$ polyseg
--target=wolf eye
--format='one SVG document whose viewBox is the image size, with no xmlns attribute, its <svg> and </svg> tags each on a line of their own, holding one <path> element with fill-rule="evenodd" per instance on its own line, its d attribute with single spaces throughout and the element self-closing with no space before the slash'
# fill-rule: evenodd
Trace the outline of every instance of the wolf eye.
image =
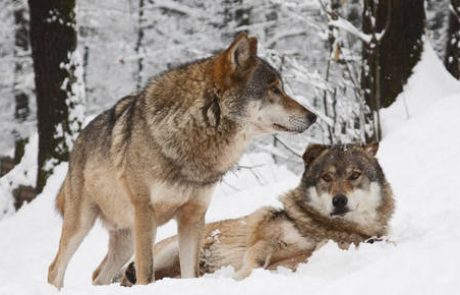
<svg viewBox="0 0 460 295">
<path fill-rule="evenodd" d="M 322 177 L 322 179 L 326 182 L 331 182 L 332 180 L 332 178 L 330 174 L 324 174 Z"/>
<path fill-rule="evenodd" d="M 349 176 L 349 180 L 354 180 L 358 179 L 361 175 L 361 172 L 357 171 L 355 171 Z"/>
<path fill-rule="evenodd" d="M 274 87 L 273 86 L 272 91 L 275 95 L 281 95 L 282 94 L 279 88 L 278 87 Z"/>
</svg>

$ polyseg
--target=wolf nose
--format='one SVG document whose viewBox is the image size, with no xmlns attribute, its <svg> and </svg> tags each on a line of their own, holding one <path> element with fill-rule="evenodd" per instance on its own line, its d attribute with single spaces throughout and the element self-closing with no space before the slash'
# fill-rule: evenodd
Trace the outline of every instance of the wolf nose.
<svg viewBox="0 0 460 295">
<path fill-rule="evenodd" d="M 317 119 L 317 116 L 315 114 L 311 113 L 310 112 L 307 116 L 307 118 L 311 124 L 315 123 Z"/>
<path fill-rule="evenodd" d="M 347 204 L 348 200 L 346 196 L 341 194 L 334 196 L 332 202 L 334 207 L 339 208 L 344 208 Z"/>
</svg>

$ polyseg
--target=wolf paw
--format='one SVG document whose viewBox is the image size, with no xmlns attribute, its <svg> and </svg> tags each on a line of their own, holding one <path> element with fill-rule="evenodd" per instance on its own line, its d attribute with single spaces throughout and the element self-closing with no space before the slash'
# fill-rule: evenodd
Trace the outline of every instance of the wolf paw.
<svg viewBox="0 0 460 295">
<path fill-rule="evenodd" d="M 235 272 L 232 276 L 233 280 L 240 281 L 246 278 L 251 274 L 251 270 L 247 271 L 248 270 L 242 270 Z"/>
<path fill-rule="evenodd" d="M 351 245 L 351 243 L 349 242 L 344 241 L 340 241 L 338 242 L 337 243 L 338 247 L 343 250 L 348 250 Z"/>
</svg>

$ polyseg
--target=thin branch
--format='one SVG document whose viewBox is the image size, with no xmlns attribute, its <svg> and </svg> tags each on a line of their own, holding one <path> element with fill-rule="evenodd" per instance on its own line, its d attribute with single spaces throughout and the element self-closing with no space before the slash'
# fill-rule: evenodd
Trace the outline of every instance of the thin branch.
<svg viewBox="0 0 460 295">
<path fill-rule="evenodd" d="M 240 165 L 236 165 L 236 167 L 234 167 L 238 170 L 243 169 L 253 169 L 263 167 L 267 165 L 265 164 L 257 164 L 259 165 L 250 166 Z"/>
<path fill-rule="evenodd" d="M 318 0 L 319 3 L 322 9 L 326 14 L 328 17 L 328 25 L 340 29 L 342 29 L 356 36 L 360 39 L 367 44 L 370 44 L 372 37 L 367 34 L 364 33 L 353 25 L 353 24 L 344 18 L 339 15 L 336 11 L 333 11 L 329 10 L 321 0 Z"/>
<path fill-rule="evenodd" d="M 278 142 L 285 148 L 294 155 L 300 158 L 302 157 L 302 156 L 287 144 L 283 141 L 276 135 L 274 135 L 274 138 L 277 139 Z"/>
<path fill-rule="evenodd" d="M 361 31 L 348 21 L 347 20 L 342 18 L 338 18 L 337 20 L 331 20 L 327 23 L 331 26 L 338 28 L 338 29 L 342 29 L 354 35 L 364 42 L 364 43 L 369 44 L 373 38 L 367 34 L 366 34 Z"/>
<path fill-rule="evenodd" d="M 326 116 L 329 118 L 328 110 L 327 97 L 328 90 L 326 88 L 323 93 L 323 101 L 325 117 Z M 333 124 L 328 124 L 327 128 L 329 136 L 330 144 L 334 143 L 333 142 L 333 138 L 332 127 L 335 122 L 331 123 Z M 330 73 L 331 59 L 332 58 L 329 58 L 327 64 L 325 81 L 328 82 Z M 331 53 L 332 51 L 334 49 L 331 49 Z"/>
<path fill-rule="evenodd" d="M 380 45 L 380 42 L 384 36 L 385 36 L 389 29 L 391 21 L 391 8 L 392 10 L 391 2 L 392 4 L 391 0 L 388 0 L 387 13 L 385 22 L 385 26 L 383 30 L 381 32 L 377 33 L 376 30 L 375 23 L 372 30 L 374 39 L 379 42 L 376 44 Z M 376 10 L 374 13 L 374 17 L 378 17 L 376 15 Z M 377 10 L 377 8 L 374 9 Z"/>
<path fill-rule="evenodd" d="M 265 166 L 267 165 L 261 164 L 260 165 L 248 166 L 240 165 L 236 165 L 235 168 L 237 170 L 245 169 L 249 170 L 249 171 L 256 179 L 260 185 L 262 185 L 264 184 L 262 180 L 258 174 L 253 170 L 256 168 Z"/>
<path fill-rule="evenodd" d="M 307 32 L 305 29 L 302 29 L 298 30 L 292 30 L 284 32 L 281 33 L 276 35 L 266 42 L 266 47 L 268 48 L 272 48 L 276 42 L 277 42 L 281 39 L 294 36 L 307 34 Z"/>
<path fill-rule="evenodd" d="M 267 152 L 267 153 L 275 155 L 275 156 L 284 160 L 287 161 L 294 163 L 298 163 L 299 162 L 295 160 L 286 155 L 287 154 L 282 153 L 275 148 L 267 148 L 267 146 L 259 144 L 255 145 L 261 150 Z"/>
<path fill-rule="evenodd" d="M 456 10 L 452 4 L 453 3 L 449 4 L 449 8 L 450 10 L 454 15 L 457 19 L 458 22 L 460 22 L 460 15 L 458 11 Z"/>
<path fill-rule="evenodd" d="M 222 182 L 229 187 L 235 191 L 238 192 L 241 190 L 227 182 L 225 179 L 222 179 Z"/>
<path fill-rule="evenodd" d="M 160 8 L 165 9 L 196 18 L 204 19 L 208 19 L 213 16 L 208 13 L 207 13 L 200 9 L 194 8 L 184 4 L 170 0 L 163 0 L 156 3 L 145 5 L 146 10 L 147 9 L 153 9 Z"/>
</svg>

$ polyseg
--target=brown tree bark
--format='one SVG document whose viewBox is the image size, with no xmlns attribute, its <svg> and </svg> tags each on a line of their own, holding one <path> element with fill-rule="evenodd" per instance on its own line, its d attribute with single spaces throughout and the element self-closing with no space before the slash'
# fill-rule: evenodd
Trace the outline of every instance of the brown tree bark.
<svg viewBox="0 0 460 295">
<path fill-rule="evenodd" d="M 385 33 L 382 39 L 377 42 L 380 44 L 365 44 L 363 50 L 363 56 L 364 62 L 362 80 L 362 85 L 365 92 L 365 97 L 366 101 L 372 110 L 377 110 L 382 107 L 387 107 L 392 104 L 397 96 L 401 91 L 411 73 L 414 66 L 419 60 L 423 48 L 422 35 L 424 34 L 425 22 L 424 0 L 382 0 L 375 2 L 372 0 L 364 0 L 363 21 L 363 31 L 370 35 L 377 34 L 385 30 Z M 378 88 L 380 88 L 380 102 L 375 101 L 376 93 Z M 372 23 L 372 18 L 375 18 L 375 27 Z M 379 79 L 375 79 L 378 72 L 380 76 Z M 375 69 L 379 66 L 379 71 Z"/>
<path fill-rule="evenodd" d="M 70 57 L 76 48 L 77 38 L 75 27 L 75 0 L 29 0 L 30 14 L 30 37 L 35 77 L 37 108 L 37 116 L 39 140 L 38 162 L 39 168 L 37 182 L 37 192 L 42 191 L 48 177 L 52 172 L 49 167 L 64 161 L 69 159 L 69 148 L 65 134 L 71 131 L 69 124 L 68 93 L 68 88 L 74 79 L 71 71 L 63 66 L 70 63 Z"/>
<path fill-rule="evenodd" d="M 449 19 L 449 25 L 447 41 L 446 47 L 446 51 L 444 63 L 447 69 L 456 79 L 460 79 L 460 0 L 451 0 L 451 9 Z"/>
</svg>

